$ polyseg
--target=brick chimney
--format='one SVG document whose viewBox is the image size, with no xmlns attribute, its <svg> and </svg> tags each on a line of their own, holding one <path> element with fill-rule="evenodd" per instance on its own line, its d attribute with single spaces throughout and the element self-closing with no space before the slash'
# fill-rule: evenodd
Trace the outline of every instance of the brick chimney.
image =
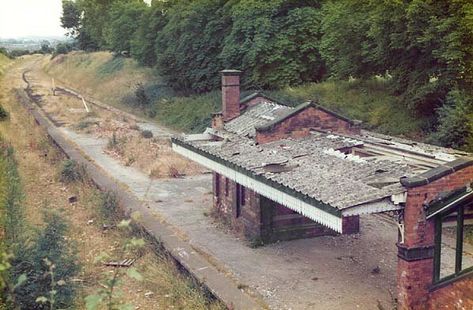
<svg viewBox="0 0 473 310">
<path fill-rule="evenodd" d="M 240 114 L 240 76 L 242 72 L 238 70 L 221 70 L 222 78 L 222 105 L 223 121 L 228 121 L 239 116 Z"/>
</svg>

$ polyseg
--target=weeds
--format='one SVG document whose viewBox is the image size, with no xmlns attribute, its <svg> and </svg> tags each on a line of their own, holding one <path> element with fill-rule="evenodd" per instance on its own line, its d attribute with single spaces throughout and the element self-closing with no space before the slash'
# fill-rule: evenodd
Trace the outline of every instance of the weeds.
<svg viewBox="0 0 473 310">
<path fill-rule="evenodd" d="M 117 138 L 117 137 L 114 131 L 111 137 L 109 139 L 107 145 L 107 149 L 116 152 L 119 156 L 123 156 L 125 153 L 125 145 L 127 141 L 127 137 Z"/>
<path fill-rule="evenodd" d="M 11 276 L 17 281 L 26 275 L 27 280 L 15 290 L 14 295 L 15 304 L 22 309 L 64 309 L 69 308 L 74 304 L 75 290 L 75 285 L 69 280 L 78 273 L 80 267 L 77 263 L 77 259 L 75 249 L 64 237 L 66 233 L 68 226 L 63 218 L 58 213 L 44 213 L 44 220 L 46 226 L 33 241 L 32 245 L 24 247 L 15 253 L 15 259 L 12 260 L 12 269 Z"/>
<path fill-rule="evenodd" d="M 151 103 L 151 101 L 149 97 L 146 93 L 146 91 L 143 84 L 142 83 L 138 83 L 136 86 L 135 95 L 137 100 L 137 104 L 140 106 L 149 106 Z"/>
<path fill-rule="evenodd" d="M 111 138 L 110 137 L 107 144 L 107 148 L 110 149 L 114 149 L 119 143 L 115 133 L 114 131 Z"/>
<path fill-rule="evenodd" d="M 119 299 L 122 295 L 120 288 L 123 276 L 127 276 L 132 279 L 139 281 L 143 281 L 143 277 L 134 267 L 128 268 L 125 273 L 123 268 L 116 266 L 111 274 L 107 272 L 102 273 L 104 279 L 101 283 L 102 288 L 98 290 L 95 294 L 90 295 L 85 298 L 87 310 L 93 310 L 98 309 L 102 306 L 109 310 L 118 310 L 133 309 L 133 306 L 128 304 L 122 304 Z M 137 257 L 135 251 L 144 247 L 145 243 L 144 239 L 130 238 L 123 245 L 115 258 L 120 261 L 131 256 Z M 123 230 L 131 230 L 130 224 L 131 220 L 126 221 L 124 220 L 119 223 L 117 227 Z M 104 253 L 97 257 L 96 258 L 96 262 L 103 263 L 110 259 L 110 255 Z"/>
<path fill-rule="evenodd" d="M 254 249 L 255 248 L 261 247 L 264 246 L 264 242 L 261 237 L 254 237 L 250 239 L 249 240 L 249 247 Z"/>
<path fill-rule="evenodd" d="M 8 113 L 0 104 L 0 121 L 2 121 L 8 118 Z"/>
<path fill-rule="evenodd" d="M 73 160 L 68 159 L 63 162 L 60 173 L 60 181 L 64 183 L 70 183 L 78 181 L 84 181 L 86 177 L 86 173 L 85 168 L 79 165 Z"/>
<path fill-rule="evenodd" d="M 25 223 L 23 200 L 23 193 L 15 161 L 13 148 L 0 140 L 0 216 L 3 237 L 0 241 L 0 285 L 5 293 L 2 297 L 2 301 L 10 308 L 31 309 L 46 309 L 67 308 L 72 306 L 74 298 L 74 288 L 67 280 L 79 270 L 74 252 L 64 238 L 67 226 L 63 218 L 56 214 L 44 214 L 45 228 L 32 238 L 29 234 L 31 230 Z M 37 300 L 43 303 L 38 305 Z"/>
<path fill-rule="evenodd" d="M 150 139 L 153 138 L 153 132 L 149 130 L 145 130 L 141 131 L 141 136 L 146 139 Z"/>
<path fill-rule="evenodd" d="M 109 224 L 112 224 L 116 222 L 119 216 L 119 207 L 117 195 L 112 191 L 106 191 L 101 194 L 100 205 L 100 210 L 101 216 L 103 221 Z"/>
<path fill-rule="evenodd" d="M 124 61 L 125 61 L 123 57 L 113 57 L 113 58 L 104 63 L 99 67 L 97 69 L 97 75 L 100 77 L 106 77 L 121 70 L 122 69 L 124 65 Z"/>
<path fill-rule="evenodd" d="M 94 125 L 99 125 L 99 123 L 97 121 L 83 120 L 76 125 L 75 126 L 76 129 L 81 130 L 85 129 Z"/>
</svg>

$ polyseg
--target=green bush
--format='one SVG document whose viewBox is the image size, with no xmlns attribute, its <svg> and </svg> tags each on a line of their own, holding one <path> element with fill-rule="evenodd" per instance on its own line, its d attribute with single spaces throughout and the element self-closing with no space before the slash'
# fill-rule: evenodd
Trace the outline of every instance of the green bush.
<svg viewBox="0 0 473 310">
<path fill-rule="evenodd" d="M 77 181 L 83 181 L 85 177 L 85 169 L 79 165 L 73 160 L 68 159 L 64 161 L 60 172 L 60 181 L 66 183 L 71 183 Z"/>
<path fill-rule="evenodd" d="M 153 108 L 152 108 L 148 110 L 146 114 L 147 116 L 151 118 L 155 118 L 157 115 L 157 111 Z"/>
<path fill-rule="evenodd" d="M 116 222 L 119 217 L 119 205 L 117 196 L 115 192 L 111 191 L 107 191 L 101 194 L 101 198 L 100 209 L 103 221 L 107 223 L 112 223 Z"/>
<path fill-rule="evenodd" d="M 457 90 L 449 92 L 449 93 L 445 104 L 437 110 L 438 119 L 439 123 L 436 131 L 429 136 L 428 140 L 429 142 L 448 147 L 465 149 L 466 150 L 473 151 L 473 97 L 463 92 Z"/>
<path fill-rule="evenodd" d="M 180 130 L 191 132 L 201 132 L 210 125 L 211 117 L 211 113 L 221 109 L 221 94 L 219 90 L 205 94 L 186 97 L 176 97 L 158 100 L 154 106 L 157 112 L 156 120 L 167 126 Z"/>
<path fill-rule="evenodd" d="M 14 290 L 14 302 L 17 307 L 21 309 L 64 309 L 72 307 L 74 303 L 75 291 L 75 287 L 71 280 L 78 272 L 80 267 L 77 263 L 77 256 L 69 241 L 64 238 L 67 231 L 67 225 L 62 217 L 55 213 L 45 213 L 44 217 L 45 227 L 33 241 L 30 246 L 22 246 L 15 254 L 15 258 L 12 262 L 12 271 L 11 275 L 14 283 L 26 275 L 27 281 Z M 42 303 L 37 302 L 42 299 Z"/>
<path fill-rule="evenodd" d="M 16 247 L 21 247 L 21 243 L 24 242 L 22 237 L 25 229 L 24 218 L 22 203 L 24 197 L 16 162 L 14 155 L 14 149 L 0 137 L 0 221 L 1 219 L 0 227 L 4 227 L 4 237 L 3 241 L 8 245 L 10 252 L 13 252 Z"/>
<path fill-rule="evenodd" d="M 141 132 L 141 136 L 144 138 L 149 139 L 153 137 L 153 135 L 152 131 L 148 130 L 144 130 Z"/>
<path fill-rule="evenodd" d="M 148 106 L 151 102 L 150 98 L 149 97 L 146 92 L 144 85 L 142 83 L 138 83 L 136 86 L 135 95 L 137 99 L 137 104 L 140 106 Z"/>
<path fill-rule="evenodd" d="M 0 105 L 0 121 L 5 120 L 8 116 L 8 112 Z"/>
</svg>

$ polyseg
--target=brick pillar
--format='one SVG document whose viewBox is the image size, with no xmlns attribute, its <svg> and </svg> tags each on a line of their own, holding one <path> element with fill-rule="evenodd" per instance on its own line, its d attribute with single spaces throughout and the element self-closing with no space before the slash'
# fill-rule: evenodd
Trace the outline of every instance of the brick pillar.
<svg viewBox="0 0 473 310">
<path fill-rule="evenodd" d="M 222 78 L 222 105 L 223 121 L 228 121 L 240 115 L 240 79 L 241 71 L 235 70 L 221 70 Z"/>
<path fill-rule="evenodd" d="M 423 207 L 428 195 L 421 188 L 408 189 L 407 201 L 404 210 L 404 243 L 398 242 L 398 257 L 397 278 L 398 300 L 398 309 L 426 309 L 429 296 L 429 288 L 432 283 L 433 277 L 434 226 L 433 220 L 426 220 L 425 212 Z"/>
</svg>

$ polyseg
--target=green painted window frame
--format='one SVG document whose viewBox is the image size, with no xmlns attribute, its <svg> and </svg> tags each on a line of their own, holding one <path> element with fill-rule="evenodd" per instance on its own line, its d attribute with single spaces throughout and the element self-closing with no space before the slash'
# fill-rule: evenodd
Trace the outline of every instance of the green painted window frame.
<svg viewBox="0 0 473 310">
<path fill-rule="evenodd" d="M 457 206 L 435 215 L 434 220 L 435 229 L 434 244 L 434 253 L 433 284 L 434 288 L 446 284 L 450 283 L 468 274 L 473 273 L 473 266 L 463 269 L 462 268 L 463 243 L 464 219 L 464 209 L 471 204 L 467 203 L 462 205 Z M 457 212 L 456 238 L 455 259 L 455 271 L 453 274 L 440 278 L 441 251 L 442 229 L 442 219 L 454 212 Z"/>
</svg>

